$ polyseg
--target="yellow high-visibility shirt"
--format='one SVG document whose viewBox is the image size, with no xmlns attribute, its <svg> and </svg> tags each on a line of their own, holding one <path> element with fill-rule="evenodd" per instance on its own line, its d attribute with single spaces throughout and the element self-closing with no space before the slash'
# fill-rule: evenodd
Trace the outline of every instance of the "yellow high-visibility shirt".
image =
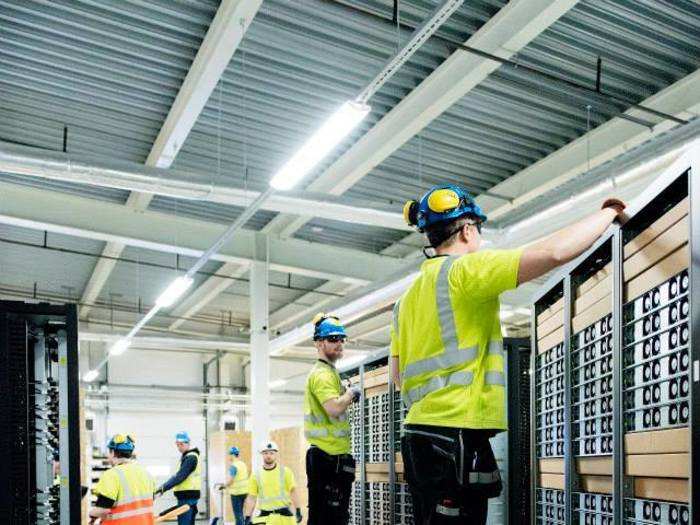
<svg viewBox="0 0 700 525">
<path fill-rule="evenodd" d="M 153 523 L 153 494 L 155 490 L 155 482 L 150 474 L 141 466 L 133 461 L 117 465 L 104 473 L 92 491 L 97 495 L 101 495 L 115 502 L 109 515 L 103 518 L 103 522 L 108 523 L 113 521 L 122 525 L 149 525 Z"/>
<path fill-rule="evenodd" d="M 291 492 L 296 486 L 294 475 L 290 468 L 278 464 L 272 469 L 261 469 L 251 476 L 248 488 L 248 495 L 257 497 L 257 508 L 261 510 L 272 510 L 291 506 Z"/>
<path fill-rule="evenodd" d="M 305 435 L 309 443 L 316 446 L 328 454 L 333 455 L 350 454 L 350 426 L 345 413 L 335 418 L 328 415 L 323 405 L 327 401 L 341 396 L 345 391 L 336 368 L 324 361 L 318 360 L 307 377 L 304 402 L 304 425 Z"/>
<path fill-rule="evenodd" d="M 456 257 L 435 257 L 424 262 L 419 276 L 396 303 L 391 331 L 391 355 L 399 358 L 402 400 L 410 407 L 404 423 L 447 427 L 503 430 L 507 428 L 505 404 L 505 367 L 499 311 L 499 294 L 516 286 L 522 249 L 510 250 L 485 250 Z"/>
</svg>

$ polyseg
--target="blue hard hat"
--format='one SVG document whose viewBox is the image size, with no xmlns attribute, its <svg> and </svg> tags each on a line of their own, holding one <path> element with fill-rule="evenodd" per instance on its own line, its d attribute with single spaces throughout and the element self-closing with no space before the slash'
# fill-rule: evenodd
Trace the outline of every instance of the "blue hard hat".
<svg viewBox="0 0 700 525">
<path fill-rule="evenodd" d="M 239 456 L 240 452 L 239 448 L 235 446 L 232 446 L 229 451 L 230 455 Z"/>
<path fill-rule="evenodd" d="M 340 336 L 346 338 L 347 335 L 343 326 L 337 317 L 328 315 L 320 312 L 313 320 L 314 326 L 314 332 L 313 339 L 316 340 L 323 339 L 332 336 Z"/>
<path fill-rule="evenodd" d="M 117 434 L 112 437 L 108 443 L 107 448 L 113 450 L 117 450 L 125 452 L 133 452 L 135 446 L 135 442 L 133 438 L 129 435 L 121 434 Z"/>
<path fill-rule="evenodd" d="M 189 434 L 185 431 L 181 431 L 176 434 L 176 442 L 189 443 L 190 443 L 190 438 Z"/>
<path fill-rule="evenodd" d="M 433 187 L 423 195 L 420 201 L 411 200 L 406 203 L 403 210 L 404 217 L 408 224 L 416 227 L 421 232 L 432 225 L 442 221 L 453 220 L 468 215 L 474 216 L 479 223 L 486 222 L 487 217 L 468 192 L 459 186 L 451 184 L 446 184 Z"/>
</svg>

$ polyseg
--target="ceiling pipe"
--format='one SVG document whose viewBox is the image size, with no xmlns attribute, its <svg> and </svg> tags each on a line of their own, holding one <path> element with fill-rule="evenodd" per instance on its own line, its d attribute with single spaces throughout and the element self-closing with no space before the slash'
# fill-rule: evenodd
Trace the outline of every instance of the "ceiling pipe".
<svg viewBox="0 0 700 525">
<path fill-rule="evenodd" d="M 260 196 L 259 192 L 207 183 L 205 174 L 175 168 L 161 169 L 113 159 L 40 149 L 0 141 L 0 172 L 60 181 L 153 194 L 180 199 L 215 203 L 240 207 L 246 207 Z M 351 200 L 331 196 L 299 191 L 272 194 L 261 205 L 261 209 L 275 212 L 309 216 L 371 226 L 380 224 L 384 227 L 406 231 L 410 230 L 400 213 L 353 205 Z"/>
</svg>

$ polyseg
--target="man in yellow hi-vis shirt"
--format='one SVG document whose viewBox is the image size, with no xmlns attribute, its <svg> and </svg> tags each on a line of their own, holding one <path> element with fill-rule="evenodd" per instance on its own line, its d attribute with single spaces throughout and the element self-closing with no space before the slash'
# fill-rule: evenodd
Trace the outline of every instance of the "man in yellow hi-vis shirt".
<svg viewBox="0 0 700 525">
<path fill-rule="evenodd" d="M 309 514 L 308 525 L 347 525 L 349 518 L 349 503 L 352 483 L 355 476 L 355 460 L 350 454 L 350 428 L 346 413 L 348 406 L 361 397 L 359 387 L 344 387 L 334 363 L 342 357 L 346 333 L 338 318 L 320 313 L 314 320 L 314 333 L 313 337 L 319 358 L 310 372 L 306 382 L 304 408 L 304 423 L 305 435 L 310 444 L 306 458 L 307 483 L 309 498 Z"/>
<path fill-rule="evenodd" d="M 245 519 L 245 525 L 293 525 L 302 521 L 302 515 L 297 495 L 295 478 L 290 468 L 278 464 L 278 446 L 272 441 L 264 444 L 260 450 L 263 457 L 263 467 L 250 477 L 249 487 L 244 509 Z M 256 518 L 251 517 L 257 505 L 260 512 Z"/>
<path fill-rule="evenodd" d="M 503 488 L 489 438 L 506 429 L 504 354 L 499 315 L 499 295 L 574 259 L 592 245 L 624 210 L 624 204 L 614 198 L 604 202 L 602 209 L 576 224 L 524 249 L 480 251 L 481 225 L 487 218 L 467 192 L 454 184 L 434 187 L 418 201 L 409 201 L 403 209 L 407 222 L 425 233 L 436 254 L 423 263 L 419 277 L 395 304 L 391 335 L 391 363 L 394 380 L 401 388 L 401 398 L 408 408 L 401 445 L 406 476 L 412 496 L 416 524 L 486 524 L 488 498 L 498 496 Z"/>
<path fill-rule="evenodd" d="M 134 441 L 132 437 L 127 435 L 117 434 L 110 441 L 108 445 L 108 460 L 113 467 L 104 472 L 93 491 L 97 498 L 95 505 L 88 512 L 93 522 L 100 517 L 103 524 L 126 525 L 150 525 L 154 524 L 153 509 L 153 495 L 155 488 L 155 482 L 149 473 L 141 466 L 131 459 L 134 449 Z"/>
<path fill-rule="evenodd" d="M 229 469 L 229 481 L 227 485 L 229 490 L 234 518 L 235 525 L 243 525 L 244 521 L 243 511 L 243 507 L 248 491 L 249 483 L 249 478 L 247 465 L 239 458 L 240 452 L 238 447 L 232 446 L 229 452 L 232 457 L 232 463 Z"/>
</svg>

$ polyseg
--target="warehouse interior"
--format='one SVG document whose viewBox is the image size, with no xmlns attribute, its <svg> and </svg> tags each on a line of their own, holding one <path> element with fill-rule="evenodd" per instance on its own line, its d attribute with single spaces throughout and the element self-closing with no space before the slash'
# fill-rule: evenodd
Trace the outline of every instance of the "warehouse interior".
<svg viewBox="0 0 700 525">
<path fill-rule="evenodd" d="M 662 176 L 685 162 L 695 163 L 686 184 L 697 183 L 700 149 L 700 3 L 690 0 L 39 0 L 0 0 L 0 301 L 52 306 L 43 313 L 76 320 L 76 413 L 70 412 L 73 431 L 60 434 L 80 451 L 79 484 L 90 488 L 105 468 L 106 444 L 115 433 L 133 434 L 139 461 L 160 485 L 177 470 L 176 434 L 185 430 L 201 453 L 203 473 L 197 523 L 234 523 L 229 503 L 216 486 L 226 481 L 232 445 L 241 447 L 248 462 L 259 466 L 258 444 L 274 438 L 299 480 L 304 480 L 304 390 L 307 376 L 317 358 L 312 320 L 318 312 L 331 312 L 341 318 L 348 336 L 338 369 L 375 389 L 392 381 L 373 379 L 371 363 L 386 364 L 394 304 L 420 272 L 426 238 L 404 222 L 402 206 L 440 183 L 466 187 L 489 218 L 482 232 L 485 249 L 511 248 L 531 244 L 595 211 L 607 197 L 615 196 L 637 211 Z M 538 345 L 536 330 L 563 294 L 548 274 L 501 296 L 502 336 L 517 341 Z M 530 514 L 521 522 L 515 509 L 492 512 L 489 523 L 560 523 L 554 515 L 536 515 L 540 494 L 533 484 Z M 413 523 L 410 513 L 371 514 L 371 497 L 350 517 L 353 524 Z M 329 139 L 328 119 L 346 107 L 362 107 L 362 113 L 344 135 Z M 362 467 L 363 482 L 397 476 L 393 444 L 381 458 L 387 472 Z M 66 513 L 19 523 L 86 523 L 91 496 L 85 497 L 78 517 Z M 158 513 L 176 504 L 170 493 L 154 501 Z M 509 463 L 531 465 L 531 459 L 506 448 Z M 314 159 L 305 165 L 297 154 L 311 143 Z M 614 523 L 596 512 L 587 523 Z M 676 523 L 664 518 L 623 523 Z M 685 505 L 697 501 L 697 488 L 685 497 Z M 287 181 L 291 169 L 301 180 Z M 524 377 L 535 377 L 525 364 Z"/>
</svg>

